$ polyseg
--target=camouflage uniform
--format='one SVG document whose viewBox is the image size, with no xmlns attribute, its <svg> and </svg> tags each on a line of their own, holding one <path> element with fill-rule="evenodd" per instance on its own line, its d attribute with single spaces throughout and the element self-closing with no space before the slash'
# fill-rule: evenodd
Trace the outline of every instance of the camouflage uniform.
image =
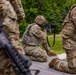
<svg viewBox="0 0 76 75">
<path fill-rule="evenodd" d="M 1 16 L 0 17 L 0 22 L 2 17 L 4 19 L 3 22 L 3 29 L 5 33 L 6 33 L 8 37 L 11 41 L 11 43 L 14 44 L 12 45 L 16 47 L 19 52 L 19 53 L 23 53 L 23 49 L 20 43 L 19 38 L 19 29 L 17 21 L 18 20 L 20 19 L 18 18 L 25 17 L 25 15 L 22 7 L 21 2 L 20 0 L 0 0 L 0 15 L 3 15 Z M 11 66 L 11 61 L 10 60 L 4 51 L 4 49 L 2 48 L 0 48 L 0 75 L 17 75 L 14 71 Z"/>
<path fill-rule="evenodd" d="M 54 65 L 54 68 L 58 70 L 70 73 L 75 73 L 76 75 L 76 5 L 73 5 L 71 8 L 71 9 L 65 19 L 63 25 L 61 33 L 62 37 L 62 43 L 63 47 L 65 50 L 67 57 L 67 61 L 63 61 L 57 60 Z"/>
<path fill-rule="evenodd" d="M 24 49 L 26 54 L 31 60 L 35 60 L 35 61 L 47 61 L 48 55 L 47 54 L 49 54 L 51 52 L 51 48 L 48 46 L 48 44 L 47 44 L 47 39 L 46 38 L 47 37 L 47 34 L 46 34 L 47 33 L 41 30 L 41 28 L 38 26 L 38 24 L 34 23 L 29 25 L 29 26 L 27 27 L 26 31 L 24 32 L 22 39 L 24 43 Z M 40 48 L 41 43 L 45 50 L 43 50 Z M 46 51 L 45 51 L 46 50 Z"/>
</svg>

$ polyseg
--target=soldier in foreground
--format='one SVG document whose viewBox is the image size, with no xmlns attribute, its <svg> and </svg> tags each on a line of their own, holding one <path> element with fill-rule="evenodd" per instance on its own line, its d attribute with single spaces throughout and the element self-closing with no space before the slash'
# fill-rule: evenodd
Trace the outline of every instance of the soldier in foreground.
<svg viewBox="0 0 76 75">
<path fill-rule="evenodd" d="M 11 41 L 12 45 L 13 44 L 20 54 L 23 54 L 23 49 L 19 41 L 19 29 L 17 21 L 20 22 L 22 22 L 24 19 L 25 15 L 23 10 L 22 5 L 20 0 L 0 0 L 0 22 L 4 23 L 3 24 L 3 29 L 6 34 Z M 4 51 L 4 49 L 2 48 L 0 48 L 0 75 L 17 75 L 17 74 L 12 67 L 10 59 L 8 57 Z"/>
<path fill-rule="evenodd" d="M 57 54 L 53 52 L 52 51 L 47 42 L 47 37 L 46 39 L 47 35 L 45 31 L 42 31 L 41 27 L 40 26 L 44 24 L 46 21 L 45 17 L 40 15 L 35 18 L 35 23 L 33 23 L 29 25 L 28 26 L 26 30 L 23 35 L 22 40 L 24 44 L 24 49 L 26 54 L 31 60 L 38 61 L 44 61 L 42 62 L 47 61 L 49 55 L 50 56 L 56 56 Z M 45 50 L 41 49 L 40 46 L 42 43 L 42 47 L 43 46 Z"/>
<path fill-rule="evenodd" d="M 67 61 L 62 61 L 58 60 L 58 58 L 53 59 L 49 64 L 49 67 L 54 68 L 60 71 L 69 72 L 67 73 L 72 73 L 76 74 L 76 5 L 73 5 L 70 10 L 65 19 L 63 25 L 61 32 L 62 40 L 62 45 L 66 53 L 67 59 L 66 57 Z"/>
</svg>

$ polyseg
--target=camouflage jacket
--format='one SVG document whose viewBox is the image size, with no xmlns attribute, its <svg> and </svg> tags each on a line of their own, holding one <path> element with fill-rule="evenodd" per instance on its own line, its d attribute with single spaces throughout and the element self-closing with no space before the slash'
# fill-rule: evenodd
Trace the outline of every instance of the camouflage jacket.
<svg viewBox="0 0 76 75">
<path fill-rule="evenodd" d="M 22 7 L 21 2 L 20 0 L 0 0 L 0 21 L 2 20 L 1 18 L 3 18 L 3 24 L 3 28 L 5 32 L 11 34 L 16 33 L 14 34 L 19 34 L 19 29 L 17 21 L 21 18 L 25 17 L 25 15 Z"/>
<path fill-rule="evenodd" d="M 9 17 L 11 19 L 16 19 L 16 20 L 20 17 L 25 17 L 24 11 L 23 10 L 22 5 L 20 0 L 0 0 L 0 10 L 2 13 L 3 14 L 7 16 L 5 17 Z"/>
<path fill-rule="evenodd" d="M 41 28 L 35 23 L 31 24 L 30 24 L 27 28 L 23 35 L 22 39 L 24 43 L 31 45 L 39 46 L 41 43 L 47 43 L 47 39 L 46 38 L 47 34 L 41 30 Z"/>
<path fill-rule="evenodd" d="M 64 20 L 62 28 L 67 24 L 65 23 L 69 23 L 76 26 L 76 4 L 72 6 L 69 12 Z"/>
<path fill-rule="evenodd" d="M 27 27 L 27 28 L 23 35 L 22 40 L 24 44 L 27 44 L 31 46 L 38 46 L 42 45 L 44 49 L 45 49 L 47 53 L 48 53 L 52 52 L 50 51 L 51 49 L 48 44 L 47 39 L 47 35 L 45 31 L 42 31 L 40 27 L 35 23 L 31 24 Z"/>
</svg>

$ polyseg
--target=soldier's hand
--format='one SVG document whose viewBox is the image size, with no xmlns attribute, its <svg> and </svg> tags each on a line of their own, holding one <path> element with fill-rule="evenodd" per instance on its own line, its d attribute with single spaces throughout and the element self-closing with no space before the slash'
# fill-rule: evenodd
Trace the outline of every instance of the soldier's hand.
<svg viewBox="0 0 76 75">
<path fill-rule="evenodd" d="M 46 54 L 49 56 L 57 56 L 57 54 L 55 52 L 51 51 Z"/>
<path fill-rule="evenodd" d="M 24 17 L 20 17 L 18 21 L 19 22 L 23 22 L 24 21 Z"/>
</svg>

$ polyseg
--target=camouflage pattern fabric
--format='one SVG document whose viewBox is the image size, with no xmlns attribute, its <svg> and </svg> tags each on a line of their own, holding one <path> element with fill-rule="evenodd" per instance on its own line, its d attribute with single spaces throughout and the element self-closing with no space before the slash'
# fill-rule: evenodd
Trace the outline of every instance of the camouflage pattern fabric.
<svg viewBox="0 0 76 75">
<path fill-rule="evenodd" d="M 20 32 L 19 34 L 19 29 L 17 21 L 19 18 L 20 17 L 25 17 L 24 13 L 20 0 L 0 0 L 0 10 L 2 10 L 2 12 L 0 12 L 0 22 L 2 19 L 3 23 L 3 29 L 6 34 L 10 40 L 14 47 L 15 46 L 16 47 L 19 52 L 19 53 L 23 53 L 23 49 L 20 43 L 19 38 L 19 36 Z M 18 75 L 20 74 L 16 74 L 16 73 L 12 67 L 11 64 L 11 62 L 7 55 L 5 54 L 4 49 L 1 48 L 0 51 L 0 75 Z"/>
<path fill-rule="evenodd" d="M 24 49 L 27 56 L 28 54 L 28 56 L 31 60 L 42 61 L 47 61 L 48 56 L 47 53 L 51 53 L 51 49 L 47 43 L 47 37 L 46 39 L 47 35 L 46 32 L 42 31 L 40 27 L 35 23 L 31 24 L 27 27 L 27 28 L 23 35 L 22 39 L 24 43 Z M 42 44 L 45 50 L 42 50 L 40 47 L 41 43 Z M 45 51 L 46 51 L 46 52 L 45 53 Z"/>
<path fill-rule="evenodd" d="M 17 14 L 17 18 L 24 17 L 25 17 L 25 15 L 21 2 L 21 0 L 10 0 L 11 3 L 14 9 Z"/>
<path fill-rule="evenodd" d="M 45 50 L 43 50 L 38 46 L 28 46 L 24 47 L 24 49 L 26 54 L 29 58 L 30 59 L 35 61 L 39 61 L 44 62 L 42 61 L 47 61 L 47 57 L 48 58 L 46 51 L 45 53 Z"/>
<path fill-rule="evenodd" d="M 4 51 L 4 49 L 0 49 L 0 75 L 18 75 L 14 70 L 13 68 L 10 60 Z"/>
<path fill-rule="evenodd" d="M 62 37 L 62 45 L 65 50 L 67 57 L 67 61 L 63 61 L 63 62 L 59 60 L 55 63 L 54 68 L 58 70 L 70 73 L 75 73 L 76 75 L 76 5 L 73 5 L 71 8 L 71 9 L 65 19 L 63 25 L 61 33 Z"/>
</svg>

